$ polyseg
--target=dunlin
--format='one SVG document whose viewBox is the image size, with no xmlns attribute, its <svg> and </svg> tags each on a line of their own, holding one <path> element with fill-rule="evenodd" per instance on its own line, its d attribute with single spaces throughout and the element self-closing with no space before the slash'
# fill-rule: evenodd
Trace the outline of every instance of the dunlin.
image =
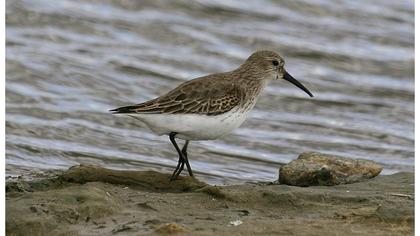
<svg viewBox="0 0 420 236">
<path fill-rule="evenodd" d="M 229 72 L 213 74 L 191 80 L 183 83 L 166 94 L 151 100 L 139 104 L 121 107 L 111 110 L 115 114 L 129 115 L 143 122 L 154 132 L 160 135 L 168 135 L 179 156 L 177 166 L 172 175 L 171 180 L 176 179 L 186 165 L 190 176 L 193 176 L 187 155 L 189 140 L 214 140 L 227 134 L 239 126 L 245 121 L 247 114 L 254 106 L 262 90 L 271 80 L 284 79 L 295 85 L 312 97 L 311 92 L 289 74 L 284 67 L 285 63 L 283 58 L 273 51 L 256 51 L 238 68 Z M 181 150 L 177 144 L 175 138 L 184 139 L 185 143 Z"/>
</svg>

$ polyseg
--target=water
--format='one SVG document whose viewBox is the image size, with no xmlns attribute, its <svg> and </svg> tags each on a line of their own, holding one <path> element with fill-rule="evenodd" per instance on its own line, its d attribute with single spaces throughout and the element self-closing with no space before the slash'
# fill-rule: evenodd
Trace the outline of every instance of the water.
<svg viewBox="0 0 420 236">
<path fill-rule="evenodd" d="M 280 165 L 296 158 L 300 152 L 315 151 L 377 161 L 385 167 L 383 174 L 414 170 L 414 1 L 323 1 L 241 1 L 237 0 L 158 1 L 154 0 L 136 1 L 92 1 L 8 0 L 6 7 L 6 175 L 16 175 L 36 170 L 64 169 L 79 163 L 92 164 L 119 169 L 146 170 L 150 169 L 170 173 L 176 165 L 177 156 L 167 137 L 155 135 L 134 119 L 111 116 L 108 109 L 143 101 L 159 96 L 180 83 L 202 75 L 235 69 L 256 49 L 272 49 L 286 57 L 286 70 L 311 90 L 316 97 L 312 99 L 300 90 L 287 82 L 275 81 L 266 89 L 246 122 L 230 135 L 216 141 L 192 142 L 189 149 L 191 165 L 200 179 L 214 183 L 275 180 Z"/>
</svg>

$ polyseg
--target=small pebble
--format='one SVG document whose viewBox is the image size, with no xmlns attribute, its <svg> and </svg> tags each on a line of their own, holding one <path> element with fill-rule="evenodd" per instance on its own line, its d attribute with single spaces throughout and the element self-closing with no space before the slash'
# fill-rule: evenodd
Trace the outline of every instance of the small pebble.
<svg viewBox="0 0 420 236">
<path fill-rule="evenodd" d="M 232 221 L 231 220 L 230 225 L 234 226 L 238 226 L 244 223 L 240 220 L 234 220 L 236 221 Z"/>
</svg>

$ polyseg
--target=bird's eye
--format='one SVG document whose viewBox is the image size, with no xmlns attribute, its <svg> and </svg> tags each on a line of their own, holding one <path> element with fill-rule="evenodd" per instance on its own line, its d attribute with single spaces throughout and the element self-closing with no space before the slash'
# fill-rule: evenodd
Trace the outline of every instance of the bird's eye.
<svg viewBox="0 0 420 236">
<path fill-rule="evenodd" d="M 276 60 L 273 60 L 272 63 L 274 66 L 278 66 L 279 64 L 280 63 Z"/>
</svg>

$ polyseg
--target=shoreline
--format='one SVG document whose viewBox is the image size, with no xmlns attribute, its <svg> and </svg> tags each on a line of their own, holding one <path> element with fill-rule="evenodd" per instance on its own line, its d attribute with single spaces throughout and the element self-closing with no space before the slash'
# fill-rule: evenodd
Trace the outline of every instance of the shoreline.
<svg viewBox="0 0 420 236">
<path fill-rule="evenodd" d="M 398 173 L 391 175 L 381 175 L 367 181 L 347 185 L 301 187 L 273 184 L 247 184 L 224 186 L 212 186 L 190 177 L 180 177 L 177 181 L 169 182 L 170 175 L 151 171 L 120 171 L 91 166 L 75 166 L 57 176 L 35 180 L 22 180 L 6 181 L 6 235 L 40 235 L 49 234 L 72 235 L 159 235 L 176 233 L 180 235 L 252 235 L 256 234 L 273 235 L 333 235 L 354 234 L 385 235 L 405 235 L 414 233 L 414 173 Z"/>
</svg>

